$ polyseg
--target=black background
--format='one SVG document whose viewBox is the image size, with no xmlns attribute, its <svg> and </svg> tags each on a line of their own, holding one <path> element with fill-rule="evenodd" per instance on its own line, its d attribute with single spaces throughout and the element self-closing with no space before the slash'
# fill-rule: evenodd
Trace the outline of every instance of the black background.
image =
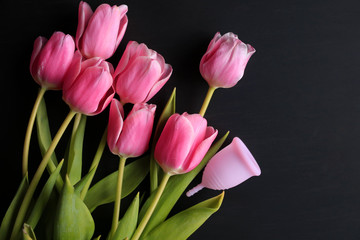
<svg viewBox="0 0 360 240">
<path fill-rule="evenodd" d="M 253 0 L 231 1 L 167 1 L 159 0 L 145 1 L 105 1 L 112 5 L 126 3 L 129 7 L 129 26 L 117 52 L 109 61 L 116 65 L 128 41 L 133 40 L 146 43 L 150 48 L 159 52 L 173 66 L 174 72 L 168 83 L 150 102 L 157 104 L 159 109 L 163 107 L 173 88 L 177 86 L 177 112 L 198 113 L 207 90 L 207 85 L 198 71 L 199 62 L 214 34 L 219 30 L 222 34 L 231 31 L 237 34 L 241 40 L 252 45 L 257 51 L 249 61 L 244 77 L 234 88 L 217 90 L 206 114 L 209 124 L 218 129 L 220 136 L 231 130 L 227 143 L 237 135 L 245 142 L 257 160 L 262 170 L 261 177 L 252 178 L 236 188 L 226 191 L 223 206 L 189 239 L 360 239 L 360 177 L 359 173 L 360 115 L 360 3 L 356 0 L 332 1 L 269 1 Z M 40 35 L 49 38 L 55 30 L 75 35 L 79 0 L 39 1 L 28 0 L 6 1 L 2 0 L 0 17 L 1 43 L 1 130 L 2 144 L 0 172 L 1 194 L 1 219 L 21 180 L 21 160 L 23 140 L 27 123 L 39 86 L 32 80 L 28 69 L 34 39 Z M 107 110 L 105 113 L 88 119 L 85 143 L 85 156 L 90 162 L 107 120 Z M 47 92 L 45 96 L 52 129 L 54 133 L 68 112 L 68 107 L 61 101 L 61 92 Z M 94 213 L 98 223 L 96 232 L 104 235 L 110 226 L 112 205 L 100 208 Z M 174 209 L 178 211 L 220 193 L 210 190 L 203 190 L 190 199 L 183 197 Z M 97 177 L 116 170 L 117 158 L 106 151 Z M 31 148 L 30 176 L 40 160 L 34 133 Z M 61 155 L 67 141 L 62 141 L 56 152 Z M 94 10 L 102 1 L 90 1 Z M 199 177 L 191 186 L 200 182 Z M 90 163 L 85 163 L 85 171 Z"/>
</svg>

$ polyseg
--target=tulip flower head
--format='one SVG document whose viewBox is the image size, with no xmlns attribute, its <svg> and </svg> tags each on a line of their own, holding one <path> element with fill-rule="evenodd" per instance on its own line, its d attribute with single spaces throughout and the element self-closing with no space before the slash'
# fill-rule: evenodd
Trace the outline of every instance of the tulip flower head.
<svg viewBox="0 0 360 240">
<path fill-rule="evenodd" d="M 209 161 L 204 170 L 202 178 L 202 183 L 197 186 L 191 190 L 187 192 L 187 197 L 191 196 L 200 190 L 205 187 L 210 189 L 217 190 L 223 190 L 231 188 L 236 186 L 253 176 L 258 176 L 262 173 L 256 161 L 246 146 L 239 138 L 235 137 L 232 142 L 232 143 L 220 151 Z"/>
<path fill-rule="evenodd" d="M 174 114 L 168 119 L 156 145 L 154 155 L 155 159 L 165 172 L 171 175 L 182 174 L 190 171 L 196 167 L 201 161 L 207 152 L 217 135 L 217 130 L 207 126 L 207 120 L 198 114 L 191 114 L 183 113 L 182 115 Z"/>
<path fill-rule="evenodd" d="M 70 35 L 66 35 L 61 32 L 55 32 L 48 41 L 45 37 L 38 37 L 35 41 L 30 63 L 30 70 L 31 74 L 34 79 L 39 85 L 48 89 L 55 90 L 61 89 L 64 81 L 64 76 L 72 61 L 75 49 L 75 44 L 73 39 Z"/>
<path fill-rule="evenodd" d="M 114 74 L 115 88 L 116 92 L 120 97 L 121 102 L 126 103 L 141 103 L 146 102 L 149 100 L 160 90 L 170 77 L 173 68 L 168 64 L 166 64 L 164 58 L 156 52 L 150 49 L 149 50 L 145 44 L 139 44 L 134 41 L 129 42 L 121 59 L 116 69 Z"/>
<path fill-rule="evenodd" d="M 63 92 L 63 100 L 69 105 L 72 110 L 88 115 L 96 115 L 103 111 L 111 101 L 115 93 L 112 85 L 113 81 L 112 75 L 113 71 L 112 65 L 100 58 L 93 58 L 82 61 L 82 55 L 77 51 L 74 56 L 72 63 L 65 77 Z"/>
<path fill-rule="evenodd" d="M 153 126 L 156 106 L 152 104 L 140 103 L 134 105 L 132 110 L 124 121 L 124 112 L 121 104 L 117 99 L 113 99 L 110 106 L 107 141 L 109 148 L 113 154 L 128 158 L 131 157 L 136 157 L 140 156 L 146 152 L 148 148 Z"/>
<path fill-rule="evenodd" d="M 125 5 L 116 6 L 111 6 L 107 4 L 102 4 L 93 12 L 90 6 L 85 2 L 80 2 L 79 7 L 78 25 L 76 35 L 76 46 L 86 58 L 99 57 L 105 59 L 109 58 L 114 54 L 124 35 L 128 22 L 126 14 L 129 8 Z"/>
<path fill-rule="evenodd" d="M 221 33 L 216 33 L 214 37 L 210 43 L 206 52 L 202 58 L 200 64 L 200 72 L 203 78 L 208 82 L 209 86 L 217 88 L 229 88 L 234 86 L 242 77 L 247 63 L 251 56 L 255 53 L 255 49 L 251 45 L 243 43 L 234 33 L 227 33 L 221 37 Z"/>
</svg>

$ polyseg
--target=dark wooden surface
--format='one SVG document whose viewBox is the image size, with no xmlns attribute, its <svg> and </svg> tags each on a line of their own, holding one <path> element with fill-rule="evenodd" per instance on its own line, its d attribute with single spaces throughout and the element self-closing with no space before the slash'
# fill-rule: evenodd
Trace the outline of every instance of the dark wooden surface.
<svg viewBox="0 0 360 240">
<path fill-rule="evenodd" d="M 128 4 L 129 27 L 118 50 L 110 62 L 116 65 L 128 41 L 133 40 L 146 43 L 149 47 L 161 53 L 173 67 L 174 73 L 164 88 L 151 102 L 162 108 L 173 87 L 177 87 L 178 112 L 198 112 L 208 87 L 198 71 L 199 62 L 215 32 L 225 33 L 231 31 L 239 35 L 240 39 L 255 47 L 257 51 L 249 61 L 244 77 L 235 88 L 217 90 L 206 114 L 209 124 L 218 129 L 220 136 L 230 129 L 230 136 L 226 143 L 230 143 L 231 138 L 238 136 L 246 143 L 262 169 L 262 176 L 251 179 L 239 186 L 226 192 L 223 206 L 189 239 L 278 239 L 359 239 L 360 235 L 360 162 L 359 157 L 360 125 L 360 3 L 355 0 L 333 1 L 264 1 L 256 0 L 234 1 L 195 1 L 185 0 L 172 2 L 163 0 L 143 1 L 106 1 L 110 4 Z M 77 23 L 78 0 L 38 1 L 19 0 L 15 1 L 1 1 L 0 29 L 1 63 L 1 117 L 2 157 L 0 165 L 1 203 L 0 213 L 1 219 L 12 198 L 21 179 L 21 155 L 26 126 L 38 87 L 31 77 L 28 69 L 34 39 L 39 35 L 49 37 L 56 30 L 75 35 Z M 99 116 L 89 118 L 85 143 L 85 157 L 90 159 L 102 133 L 98 126 L 106 126 L 106 112 Z M 57 129 L 69 108 L 61 101 L 61 92 L 47 92 L 46 96 L 53 132 Z M 220 193 L 204 189 L 192 198 L 183 197 L 174 210 L 178 211 Z M 111 206 L 105 206 L 94 214 L 100 221 L 95 232 L 105 234 L 111 223 Z M 116 158 L 106 152 L 99 174 L 105 174 L 116 169 Z M 39 160 L 39 152 L 36 147 L 36 136 L 33 134 L 30 169 L 32 175 Z M 60 156 L 66 144 L 62 141 L 57 151 Z M 90 5 L 95 9 L 102 1 L 91 1 Z M 196 179 L 192 186 L 201 180 Z"/>
</svg>

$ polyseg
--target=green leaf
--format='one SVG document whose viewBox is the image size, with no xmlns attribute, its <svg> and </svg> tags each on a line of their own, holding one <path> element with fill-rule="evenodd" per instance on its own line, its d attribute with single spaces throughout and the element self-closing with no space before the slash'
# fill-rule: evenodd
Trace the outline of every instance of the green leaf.
<svg viewBox="0 0 360 240">
<path fill-rule="evenodd" d="M 72 186 L 68 177 L 66 175 L 66 180 L 60 197 L 55 216 L 54 231 L 54 235 L 53 240 L 67 240 L 71 239 L 82 240 L 90 240 L 93 236 L 95 225 L 91 214 L 85 204 L 75 192 Z"/>
<path fill-rule="evenodd" d="M 49 147 L 52 142 L 52 139 L 49 124 L 46 107 L 45 99 L 43 97 L 40 103 L 36 116 L 37 134 L 38 141 L 39 147 L 42 155 L 43 157 L 46 153 Z M 47 169 L 50 174 L 55 171 L 56 167 L 58 164 L 58 162 L 54 151 L 54 153 L 51 156 L 47 166 Z M 56 181 L 56 187 L 59 193 L 60 192 L 61 192 L 63 185 L 63 181 L 61 177 L 58 177 Z"/>
<path fill-rule="evenodd" d="M 90 188 L 85 198 L 85 204 L 87 205 L 91 212 L 97 207 L 104 204 L 112 202 L 115 200 L 117 181 L 118 172 L 117 171 L 98 181 L 94 186 Z M 126 165 L 124 171 L 123 185 L 122 194 L 122 199 L 128 195 L 142 182 L 148 173 L 149 169 L 149 157 L 150 156 L 146 155 Z"/>
<path fill-rule="evenodd" d="M 26 240 L 36 240 L 36 237 L 34 232 L 31 226 L 27 224 L 24 224 L 23 231 L 23 239 Z"/>
<path fill-rule="evenodd" d="M 180 175 L 172 176 L 169 180 L 161 197 L 143 233 L 145 235 L 151 231 L 155 227 L 164 221 L 177 201 L 191 182 L 196 176 L 205 166 L 207 163 L 215 154 L 220 148 L 230 132 L 228 132 L 211 147 L 200 164 L 194 169 L 188 173 Z M 139 219 L 142 219 L 154 196 L 156 192 L 152 193 L 143 206 L 140 212 Z"/>
<path fill-rule="evenodd" d="M 92 180 L 93 176 L 95 173 L 96 169 L 94 168 L 89 172 L 79 181 L 78 181 L 74 187 L 75 189 L 75 191 L 79 196 L 80 194 L 83 189 L 89 182 L 90 181 Z"/>
<path fill-rule="evenodd" d="M 171 115 L 175 113 L 176 103 L 176 89 L 175 87 L 167 103 L 164 108 L 162 113 L 158 121 L 155 132 L 154 137 L 152 141 L 151 151 L 150 158 L 150 189 L 152 193 L 158 186 L 158 175 L 159 167 L 155 159 L 154 158 L 154 152 L 156 144 L 157 141 L 166 123 L 166 122 Z"/>
<path fill-rule="evenodd" d="M 50 176 L 43 188 L 33 208 L 30 215 L 26 222 L 30 227 L 35 228 L 39 220 L 43 213 L 43 212 L 47 205 L 48 201 L 49 200 L 55 184 L 58 177 L 60 173 L 60 171 L 63 165 L 63 161 L 61 161 L 58 166 L 55 170 Z"/>
<path fill-rule="evenodd" d="M 107 127 L 106 127 L 102 136 L 96 152 L 90 167 L 89 173 L 90 171 L 92 172 L 90 177 L 86 183 L 83 187 L 80 194 L 81 199 L 83 199 L 85 198 L 93 179 L 93 177 L 95 174 L 98 167 L 107 142 Z"/>
<path fill-rule="evenodd" d="M 82 162 L 82 156 L 83 144 L 86 122 L 86 115 L 80 115 L 81 117 L 80 121 L 78 126 L 75 126 L 76 128 L 75 132 L 72 137 L 70 143 L 68 158 L 66 159 L 67 163 L 67 173 L 69 177 L 71 183 L 74 184 L 78 182 L 81 178 Z"/>
<path fill-rule="evenodd" d="M 98 237 L 93 240 L 100 240 L 101 236 L 100 234 Z"/>
<path fill-rule="evenodd" d="M 118 227 L 114 235 L 111 240 L 123 240 L 124 238 L 128 238 L 130 239 L 134 232 L 136 228 L 137 224 L 139 209 L 139 194 L 138 192 L 136 196 L 134 199 L 121 220 L 119 222 Z"/>
<path fill-rule="evenodd" d="M 214 213 L 219 209 L 222 203 L 224 196 L 224 191 L 221 194 L 215 197 L 202 202 L 175 215 L 164 222 L 157 227 L 152 230 L 149 234 L 139 239 L 142 240 L 157 240 L 161 239 L 182 240 L 186 239 L 194 232 Z"/>
<path fill-rule="evenodd" d="M 36 117 L 37 133 L 38 141 L 41 153 L 43 155 L 46 153 L 52 141 L 48 118 L 47 114 L 46 105 L 44 98 L 40 102 Z M 58 164 L 55 153 L 53 153 L 51 157 L 48 165 L 48 169 L 50 173 L 53 172 Z"/>
<path fill-rule="evenodd" d="M 9 236 L 8 236 L 11 232 L 13 225 L 17 216 L 18 211 L 22 202 L 24 196 L 28 188 L 29 183 L 28 182 L 28 175 L 26 174 L 23 179 L 5 215 L 2 221 L 0 228 L 0 240 L 4 240 L 8 239 Z"/>
<path fill-rule="evenodd" d="M 61 191 L 60 193 L 53 191 L 52 192 L 44 210 L 43 213 L 36 226 L 36 234 L 38 239 L 53 239 L 53 233 L 54 225 L 55 217 L 54 219 L 55 211 L 56 211 L 59 199 L 59 194 L 61 194 Z"/>
</svg>

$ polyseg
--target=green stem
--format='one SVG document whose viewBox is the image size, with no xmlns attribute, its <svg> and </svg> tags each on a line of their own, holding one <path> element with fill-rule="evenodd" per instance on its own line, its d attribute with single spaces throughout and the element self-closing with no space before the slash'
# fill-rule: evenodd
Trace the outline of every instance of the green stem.
<svg viewBox="0 0 360 240">
<path fill-rule="evenodd" d="M 106 128 L 103 134 L 101 139 L 97 150 L 92 163 L 90 167 L 89 172 L 93 170 L 95 168 L 97 168 L 101 159 L 101 157 L 105 148 L 107 140 L 107 128 Z M 89 181 L 87 181 L 83 189 L 80 194 L 80 197 L 83 201 L 85 198 L 87 193 L 90 186 L 95 173 L 96 169 L 95 170 L 91 176 L 90 177 Z"/>
<path fill-rule="evenodd" d="M 28 170 L 28 163 L 29 147 L 31 138 L 31 134 L 33 129 L 34 124 L 39 105 L 47 89 L 43 87 L 39 90 L 39 91 L 32 110 L 29 120 L 26 132 L 23 149 L 22 169 L 22 173 L 24 177 L 25 176 Z"/>
<path fill-rule="evenodd" d="M 50 159 L 50 158 L 67 127 L 76 113 L 71 110 L 60 127 L 52 142 L 42 160 L 31 182 L 25 195 L 17 216 L 11 236 L 11 240 L 15 240 L 20 232 L 29 206 L 36 188 L 45 169 Z"/>
<path fill-rule="evenodd" d="M 214 87 L 209 86 L 209 88 L 205 98 L 203 104 L 199 113 L 202 116 L 204 116 L 209 104 L 211 99 L 214 92 L 214 91 L 218 88 Z"/>
<path fill-rule="evenodd" d="M 80 113 L 76 113 L 76 114 L 73 126 L 72 132 L 72 136 L 71 136 L 73 140 L 74 135 L 75 135 L 81 120 L 82 114 Z"/>
<path fill-rule="evenodd" d="M 123 178 L 124 170 L 126 159 L 125 157 L 120 156 L 117 184 L 116 197 L 114 205 L 114 209 L 112 223 L 110 234 L 110 238 L 108 239 L 111 239 L 115 232 L 118 226 L 120 210 L 121 197 L 122 187 Z"/>
<path fill-rule="evenodd" d="M 133 235 L 134 236 L 130 239 L 133 240 L 137 240 L 139 239 L 149 220 L 156 207 L 159 200 L 171 175 L 167 173 L 165 173 L 160 184 L 154 197 L 153 200 L 150 205 L 141 221 Z"/>
</svg>

